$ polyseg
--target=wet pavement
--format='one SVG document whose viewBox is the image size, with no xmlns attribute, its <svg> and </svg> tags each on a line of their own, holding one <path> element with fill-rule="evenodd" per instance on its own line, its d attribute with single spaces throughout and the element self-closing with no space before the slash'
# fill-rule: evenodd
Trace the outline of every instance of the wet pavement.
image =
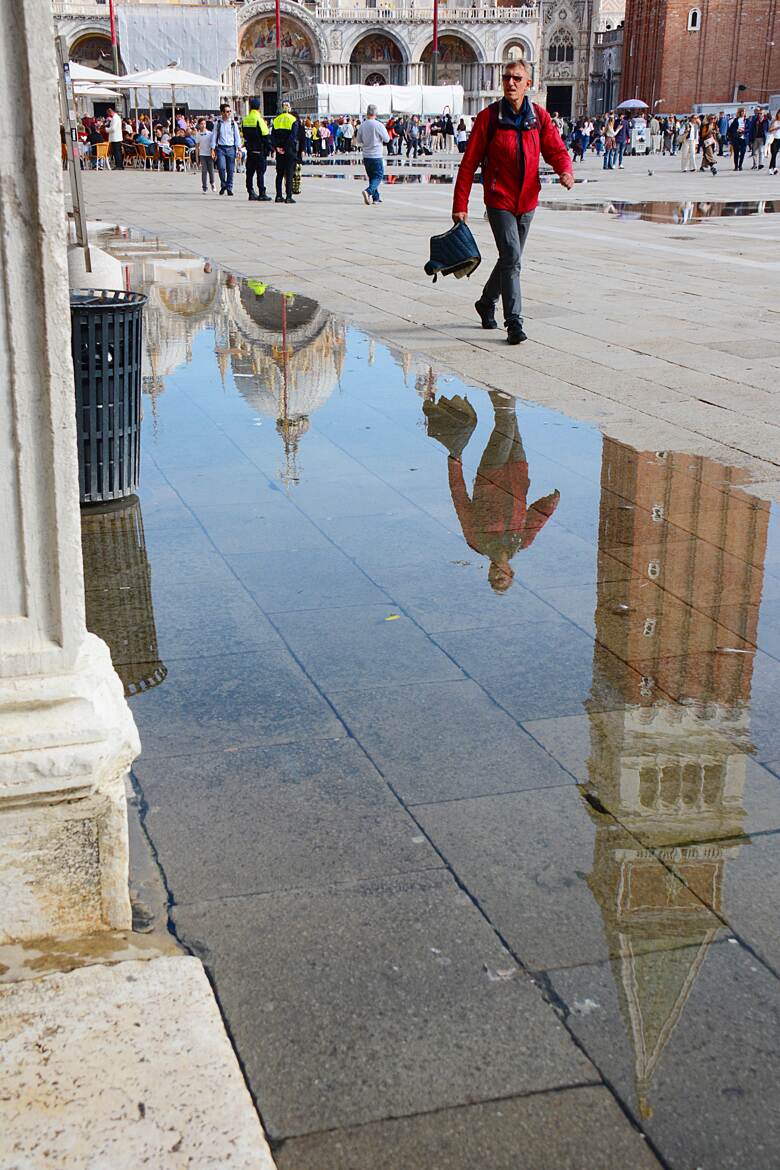
<svg viewBox="0 0 780 1170">
<path fill-rule="evenodd" d="M 83 516 L 88 621 L 108 642 L 140 729 L 144 753 L 134 769 L 146 827 L 167 886 L 171 930 L 206 965 L 281 1168 L 500 1167 L 780 1167 L 778 1112 L 780 745 L 776 716 L 780 661 L 780 545 L 777 510 L 744 488 L 747 474 L 700 456 L 631 448 L 561 414 L 472 386 L 412 354 L 380 344 L 310 299 L 236 277 L 154 240 L 110 231 L 96 241 L 127 262 L 129 287 L 148 293 L 142 478 L 138 500 Z"/>
<path fill-rule="evenodd" d="M 638 219 L 654 222 L 679 223 L 686 224 L 699 222 L 708 219 L 768 215 L 780 210 L 780 202 L 773 200 L 718 201 L 708 200 L 649 200 L 627 201 L 605 199 L 600 201 L 591 200 L 550 202 L 542 205 L 558 210 L 567 211 L 597 211 L 618 219 Z"/>
</svg>

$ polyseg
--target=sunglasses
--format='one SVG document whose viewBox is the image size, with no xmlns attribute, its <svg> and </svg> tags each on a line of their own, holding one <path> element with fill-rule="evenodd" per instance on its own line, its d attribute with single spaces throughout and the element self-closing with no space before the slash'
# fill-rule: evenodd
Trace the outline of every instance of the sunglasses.
<svg viewBox="0 0 780 1170">
<path fill-rule="evenodd" d="M 502 80 L 505 84 L 509 84 L 514 83 L 521 84 L 525 80 L 526 80 L 524 76 L 520 75 L 510 75 L 504 74 L 502 76 Z"/>
</svg>

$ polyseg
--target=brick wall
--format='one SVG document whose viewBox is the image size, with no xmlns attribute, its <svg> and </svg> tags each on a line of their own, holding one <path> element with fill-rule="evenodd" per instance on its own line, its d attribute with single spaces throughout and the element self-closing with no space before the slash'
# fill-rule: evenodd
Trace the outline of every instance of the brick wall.
<svg viewBox="0 0 780 1170">
<path fill-rule="evenodd" d="M 735 85 L 743 84 L 748 87 L 739 97 L 744 102 L 766 101 L 771 94 L 780 93 L 780 6 L 776 0 L 658 0 L 627 0 L 622 98 L 639 97 L 652 105 L 660 98 L 658 110 L 684 112 L 699 102 L 727 103 L 731 101 Z M 694 6 L 701 12 L 699 31 L 688 31 L 689 13 Z"/>
</svg>

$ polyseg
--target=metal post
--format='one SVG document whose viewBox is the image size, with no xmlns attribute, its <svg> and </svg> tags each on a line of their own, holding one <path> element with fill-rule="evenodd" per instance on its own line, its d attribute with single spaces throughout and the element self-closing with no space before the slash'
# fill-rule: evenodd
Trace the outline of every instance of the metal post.
<svg viewBox="0 0 780 1170">
<path fill-rule="evenodd" d="M 114 0 L 109 0 L 110 33 L 111 37 L 113 60 L 114 72 L 116 76 L 120 75 L 118 48 L 115 17 Z"/>
<path fill-rule="evenodd" d="M 56 37 L 55 44 L 60 73 L 58 86 L 62 121 L 69 139 L 68 160 L 68 168 L 76 241 L 83 250 L 86 272 L 92 272 L 88 236 L 81 181 L 81 172 L 76 115 L 74 105 L 72 82 L 70 77 L 67 44 L 64 37 Z"/>
<path fill-rule="evenodd" d="M 433 35 L 431 59 L 431 85 L 438 85 L 438 64 L 439 58 L 438 35 L 438 0 L 433 0 Z"/>
<path fill-rule="evenodd" d="M 276 46 L 277 89 L 277 113 L 281 112 L 283 88 L 282 71 L 281 27 L 281 19 L 280 0 L 275 0 L 275 24 Z"/>
</svg>

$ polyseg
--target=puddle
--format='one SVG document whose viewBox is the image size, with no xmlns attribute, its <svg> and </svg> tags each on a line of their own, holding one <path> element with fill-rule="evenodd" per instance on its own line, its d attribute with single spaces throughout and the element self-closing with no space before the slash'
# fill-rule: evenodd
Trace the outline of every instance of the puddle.
<svg viewBox="0 0 780 1170">
<path fill-rule="evenodd" d="M 414 184 L 418 185 L 429 184 L 455 184 L 456 170 L 448 172 L 420 171 L 412 173 L 396 173 L 392 171 L 386 171 L 383 181 L 386 185 L 405 184 Z M 333 173 L 304 170 L 302 176 L 305 180 L 311 178 L 316 179 L 347 180 L 351 178 L 365 184 L 366 178 L 364 171 L 350 174 L 342 173 Z M 557 175 L 540 174 L 540 181 L 543 186 L 559 184 L 559 179 Z M 577 185 L 594 182 L 597 180 L 578 178 L 574 181 Z M 474 179 L 475 185 L 482 185 L 482 179 L 478 172 Z M 579 210 L 579 205 L 571 205 L 576 206 Z"/>
<path fill-rule="evenodd" d="M 141 783 L 148 774 L 155 788 L 150 830 L 172 825 L 157 845 L 177 898 L 177 872 L 186 872 L 190 902 L 199 898 L 197 858 L 210 847 L 211 821 L 228 823 L 237 789 L 218 777 L 249 753 L 284 744 L 294 756 L 306 743 L 344 736 L 334 711 L 404 799 L 422 806 L 507 792 L 531 742 L 524 729 L 545 749 L 532 767 L 564 767 L 552 787 L 576 801 L 577 873 L 526 885 L 527 896 L 551 896 L 532 928 L 544 935 L 548 911 L 594 922 L 592 956 L 615 959 L 611 991 L 576 998 L 578 1017 L 600 1021 L 604 994 L 630 1006 L 615 1024 L 634 1080 L 630 1106 L 644 1122 L 664 1095 L 664 1069 L 675 1063 L 696 1072 L 684 1019 L 722 923 L 742 911 L 737 891 L 752 834 L 774 828 L 778 778 L 762 766 L 780 758 L 776 713 L 780 666 L 780 527 L 770 504 L 742 490 L 747 475 L 701 456 L 633 448 L 552 411 L 472 386 L 412 353 L 382 345 L 308 298 L 239 278 L 154 240 L 116 229 L 98 234 L 95 241 L 126 263 L 129 287 L 146 293 L 143 465 L 138 501 L 106 515 L 85 515 L 84 540 L 89 620 L 111 646 L 142 734 Z M 212 884 L 240 853 L 240 868 L 224 882 L 266 890 L 274 865 L 314 866 L 312 884 L 330 881 L 327 844 L 300 847 L 288 821 L 266 830 L 264 814 L 237 813 L 223 852 L 210 859 Z M 187 824 L 204 821 L 179 860 L 181 767 L 186 771 Z M 366 822 L 345 853 L 371 847 L 342 881 L 366 877 L 381 846 L 362 845 Z M 480 961 L 487 982 L 514 977 L 514 963 Z M 676 1113 L 659 1104 L 652 1120 L 662 1140 Z M 294 763 L 289 781 L 263 790 L 271 803 L 300 779 Z M 514 865 L 491 859 L 488 833 L 478 848 L 488 869 Z M 211 947 L 207 916 L 198 927 L 198 946 Z M 473 801 L 475 824 L 492 805 Z M 424 838 L 410 838 L 417 868 Z M 265 831 L 274 833 L 273 850 L 257 843 Z M 737 1116 L 722 1098 L 723 1126 Z M 198 814 L 198 800 L 223 802 Z"/>
<path fill-rule="evenodd" d="M 780 202 L 771 200 L 757 201 L 637 201 L 568 201 L 542 202 L 541 207 L 564 211 L 596 211 L 615 218 L 638 219 L 656 222 L 689 224 L 708 219 L 771 214 L 780 209 Z"/>
</svg>

